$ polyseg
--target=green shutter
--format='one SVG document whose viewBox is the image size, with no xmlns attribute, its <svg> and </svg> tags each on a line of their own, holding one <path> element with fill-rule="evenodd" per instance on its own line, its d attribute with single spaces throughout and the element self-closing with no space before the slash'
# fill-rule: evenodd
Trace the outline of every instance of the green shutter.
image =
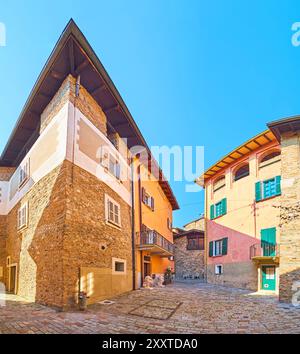
<svg viewBox="0 0 300 354">
<path fill-rule="evenodd" d="M 261 182 L 256 182 L 255 185 L 255 199 L 257 202 L 261 200 L 262 199 Z"/>
<path fill-rule="evenodd" d="M 223 240 L 222 238 L 222 255 L 227 255 L 228 242 L 228 238 L 224 238 Z"/>
<path fill-rule="evenodd" d="M 211 205 L 210 208 L 210 218 L 211 220 L 215 218 L 215 205 Z"/>
<path fill-rule="evenodd" d="M 276 191 L 275 193 L 276 195 L 280 195 L 281 193 L 281 176 L 276 176 L 275 178 L 276 188 L 275 186 Z"/>
<path fill-rule="evenodd" d="M 209 257 L 213 257 L 213 241 L 212 241 L 210 242 L 209 243 Z"/>
<path fill-rule="evenodd" d="M 276 252 L 276 227 L 272 227 L 274 228 L 262 229 L 261 232 L 261 246 L 263 250 L 263 256 L 275 256 Z"/>
<path fill-rule="evenodd" d="M 226 214 L 227 212 L 227 199 L 225 198 L 223 199 L 222 200 L 222 215 Z"/>
</svg>

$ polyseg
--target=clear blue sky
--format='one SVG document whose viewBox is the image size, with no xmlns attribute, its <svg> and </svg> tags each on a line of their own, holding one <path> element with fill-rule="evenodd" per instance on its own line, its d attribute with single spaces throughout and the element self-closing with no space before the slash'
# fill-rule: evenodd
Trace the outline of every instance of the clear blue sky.
<svg viewBox="0 0 300 354">
<path fill-rule="evenodd" d="M 101 1 L 39 1 L 27 0 L 1 4 L 0 21 L 5 23 L 7 31 L 7 47 L 0 47 L 0 150 L 2 150 L 36 79 L 60 34 L 69 19 L 73 17 L 95 50 L 125 101 L 149 145 L 205 145 L 205 166 L 207 167 L 239 144 L 266 128 L 266 122 L 282 117 L 300 113 L 299 83 L 300 79 L 300 47 L 291 46 L 291 24 L 300 20 L 300 1 L 273 1 L 269 0 L 233 1 L 176 0 L 126 1 L 121 0 Z M 198 217 L 203 208 L 203 193 L 185 193 L 184 183 L 171 183 L 181 207 L 175 214 L 175 225 L 180 226 L 191 219 Z"/>
</svg>

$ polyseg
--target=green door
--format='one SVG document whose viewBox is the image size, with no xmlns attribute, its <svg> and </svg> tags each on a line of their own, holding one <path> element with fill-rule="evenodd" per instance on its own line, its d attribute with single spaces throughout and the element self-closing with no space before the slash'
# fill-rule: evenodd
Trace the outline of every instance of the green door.
<svg viewBox="0 0 300 354">
<path fill-rule="evenodd" d="M 261 285 L 262 290 L 267 290 L 274 291 L 276 288 L 276 270 L 275 266 L 262 266 L 262 287 Z"/>
<path fill-rule="evenodd" d="M 273 228 L 263 229 L 261 231 L 261 245 L 263 252 L 263 256 L 275 256 L 276 254 L 276 229 L 274 226 Z"/>
</svg>

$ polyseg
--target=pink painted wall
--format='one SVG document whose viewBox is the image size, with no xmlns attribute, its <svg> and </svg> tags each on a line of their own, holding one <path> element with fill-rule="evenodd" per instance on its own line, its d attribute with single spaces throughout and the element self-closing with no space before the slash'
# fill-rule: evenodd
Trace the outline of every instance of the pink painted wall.
<svg viewBox="0 0 300 354">
<path fill-rule="evenodd" d="M 209 242 L 221 239 L 227 237 L 228 239 L 228 244 L 227 255 L 214 257 L 208 257 L 208 264 L 228 263 L 243 262 L 250 261 L 250 247 L 255 244 L 260 244 L 260 239 L 255 238 L 251 236 L 238 231 L 219 224 L 211 220 L 207 220 L 207 252 L 209 252 Z"/>
</svg>

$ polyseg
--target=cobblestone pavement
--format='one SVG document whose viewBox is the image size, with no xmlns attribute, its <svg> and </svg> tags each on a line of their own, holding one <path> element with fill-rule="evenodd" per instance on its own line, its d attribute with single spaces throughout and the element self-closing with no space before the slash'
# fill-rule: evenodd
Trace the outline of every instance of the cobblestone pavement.
<svg viewBox="0 0 300 354">
<path fill-rule="evenodd" d="M 0 333 L 200 333 L 300 333 L 300 308 L 296 308 L 290 305 L 279 304 L 276 297 L 257 295 L 244 290 L 228 288 L 205 284 L 189 284 L 178 283 L 161 289 L 145 289 L 132 292 L 113 298 L 114 303 L 110 305 L 97 304 L 90 306 L 86 312 L 59 312 L 51 308 L 27 302 L 16 296 L 6 295 L 6 306 L 0 308 Z"/>
</svg>

